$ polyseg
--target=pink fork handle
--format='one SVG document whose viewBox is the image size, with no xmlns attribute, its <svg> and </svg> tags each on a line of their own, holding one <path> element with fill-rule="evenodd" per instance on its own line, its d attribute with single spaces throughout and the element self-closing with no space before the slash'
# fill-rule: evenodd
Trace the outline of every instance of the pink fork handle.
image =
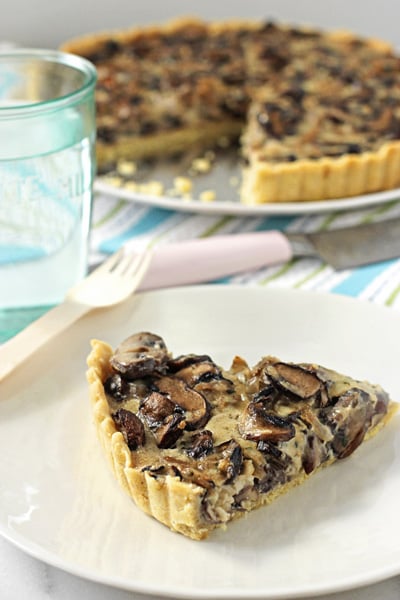
<svg viewBox="0 0 400 600">
<path fill-rule="evenodd" d="M 267 232 L 256 232 L 216 236 L 168 244 L 156 247 L 151 265 L 140 286 L 141 290 L 205 282 L 270 265 L 285 262 L 291 258 L 292 254 L 290 245 L 286 237 L 277 230 Z M 134 249 L 134 244 L 128 243 L 126 247 Z"/>
</svg>

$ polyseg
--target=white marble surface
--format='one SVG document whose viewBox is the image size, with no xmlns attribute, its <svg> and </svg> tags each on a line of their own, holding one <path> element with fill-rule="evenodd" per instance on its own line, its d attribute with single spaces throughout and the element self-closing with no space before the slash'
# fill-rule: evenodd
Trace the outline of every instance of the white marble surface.
<svg viewBox="0 0 400 600">
<path fill-rule="evenodd" d="M 73 600 L 77 599 L 92 600 L 156 600 L 153 596 L 146 596 L 109 587 L 79 578 L 48 565 L 29 556 L 5 540 L 0 538 L 0 600 L 23 600 L 29 598 L 29 600 Z M 400 576 L 371 586 L 338 594 L 317 597 L 320 600 L 400 600 Z"/>
</svg>

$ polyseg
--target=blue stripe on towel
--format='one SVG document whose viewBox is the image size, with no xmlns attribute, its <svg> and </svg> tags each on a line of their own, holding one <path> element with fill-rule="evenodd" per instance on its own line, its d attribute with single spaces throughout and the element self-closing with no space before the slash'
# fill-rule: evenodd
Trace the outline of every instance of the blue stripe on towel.
<svg viewBox="0 0 400 600">
<path fill-rule="evenodd" d="M 344 280 L 330 290 L 331 292 L 345 295 L 355 297 L 359 296 L 364 289 L 376 278 L 395 262 L 398 259 L 392 259 L 383 262 L 360 267 L 355 270 Z"/>
<path fill-rule="evenodd" d="M 255 230 L 258 231 L 263 231 L 278 230 L 283 231 L 298 217 L 290 216 L 274 216 L 272 217 L 268 217 L 262 220 L 257 226 Z"/>
<path fill-rule="evenodd" d="M 101 252 L 108 253 L 112 253 L 116 251 L 128 240 L 134 237 L 142 235 L 152 230 L 175 214 L 175 211 L 158 208 L 150 208 L 142 218 L 121 234 L 112 238 L 105 240 L 100 244 L 99 249 Z"/>
</svg>

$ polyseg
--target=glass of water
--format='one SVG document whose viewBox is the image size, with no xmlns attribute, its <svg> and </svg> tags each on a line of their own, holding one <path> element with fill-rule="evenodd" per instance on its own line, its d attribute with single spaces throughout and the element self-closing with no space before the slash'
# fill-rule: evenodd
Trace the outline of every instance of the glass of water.
<svg viewBox="0 0 400 600">
<path fill-rule="evenodd" d="M 80 57 L 55 51 L 21 49 L 0 53 L 0 341 L 4 341 L 49 307 L 62 301 L 67 290 L 86 274 L 92 195 L 92 186 L 95 169 L 94 147 L 95 139 L 95 116 L 94 93 L 96 81 L 96 71 L 93 65 Z"/>
</svg>

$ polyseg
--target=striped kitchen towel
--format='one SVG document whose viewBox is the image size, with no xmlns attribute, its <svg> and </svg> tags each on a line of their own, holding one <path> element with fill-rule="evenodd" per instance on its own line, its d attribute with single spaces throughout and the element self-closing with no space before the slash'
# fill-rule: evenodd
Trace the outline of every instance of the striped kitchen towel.
<svg viewBox="0 0 400 600">
<path fill-rule="evenodd" d="M 400 216 L 400 200 L 395 200 L 376 206 L 353 211 L 337 211 L 333 213 L 283 216 L 257 216 L 245 217 L 181 212 L 155 207 L 150 207 L 114 197 L 96 194 L 94 204 L 91 241 L 91 265 L 100 262 L 106 255 L 115 251 L 126 241 L 133 238 L 143 247 L 161 245 L 170 242 L 221 234 L 278 229 L 283 231 L 304 232 L 342 227 Z M 284 264 L 265 268 L 224 279 L 223 283 L 229 283 L 287 288 L 295 288 L 336 293 L 366 299 L 377 303 L 400 308 L 400 258 L 353 269 L 337 271 L 317 258 L 296 258 Z"/>
</svg>

